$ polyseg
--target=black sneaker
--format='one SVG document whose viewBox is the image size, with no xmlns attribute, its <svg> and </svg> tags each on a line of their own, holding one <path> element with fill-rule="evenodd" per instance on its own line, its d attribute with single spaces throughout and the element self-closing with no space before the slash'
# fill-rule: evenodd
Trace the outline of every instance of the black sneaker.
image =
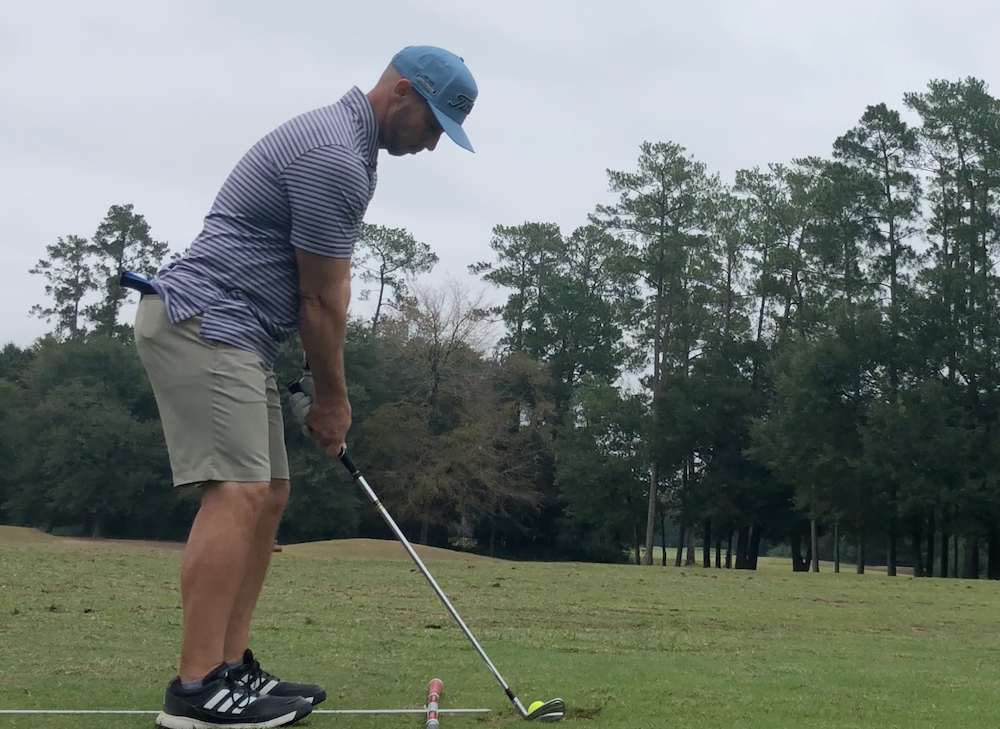
<svg viewBox="0 0 1000 729">
<path fill-rule="evenodd" d="M 248 687 L 253 691 L 259 692 L 263 696 L 286 697 L 301 697 L 314 706 L 326 699 L 326 692 L 321 686 L 314 684 L 302 684 L 282 680 L 262 669 L 259 663 L 254 657 L 252 651 L 248 649 L 244 651 L 243 664 L 235 668 L 231 669 L 235 680 L 239 685 Z"/>
<path fill-rule="evenodd" d="M 236 683 L 227 664 L 223 663 L 204 678 L 204 687 L 190 691 L 184 690 L 178 677 L 167 686 L 163 708 L 156 720 L 156 726 L 160 729 L 210 729 L 214 727 L 226 727 L 230 729 L 259 729 L 289 726 L 311 713 L 312 705 L 301 698 L 291 697 L 263 696 Z"/>
</svg>

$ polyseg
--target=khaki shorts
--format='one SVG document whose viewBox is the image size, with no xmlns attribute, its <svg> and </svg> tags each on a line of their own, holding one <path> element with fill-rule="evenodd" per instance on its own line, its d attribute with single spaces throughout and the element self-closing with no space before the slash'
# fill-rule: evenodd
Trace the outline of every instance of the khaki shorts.
<svg viewBox="0 0 1000 729">
<path fill-rule="evenodd" d="M 147 295 L 140 300 L 135 322 L 136 346 L 154 392 L 166 441 L 175 486 L 214 481 L 259 482 L 289 478 L 280 399 L 273 372 L 265 368 L 257 355 L 221 342 L 204 339 L 198 335 L 201 318 L 197 317 L 172 325 L 167 317 L 164 303 L 159 296 Z"/>
</svg>

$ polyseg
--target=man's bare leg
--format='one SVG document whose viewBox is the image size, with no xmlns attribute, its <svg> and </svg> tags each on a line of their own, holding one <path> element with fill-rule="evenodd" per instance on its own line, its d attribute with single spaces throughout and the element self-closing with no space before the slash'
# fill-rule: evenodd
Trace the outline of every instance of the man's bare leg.
<svg viewBox="0 0 1000 729">
<path fill-rule="evenodd" d="M 288 480 L 276 479 L 270 483 L 255 530 L 246 568 L 226 630 L 224 649 L 224 660 L 231 663 L 242 659 L 244 651 L 248 646 L 250 626 L 254 609 L 262 588 L 270 562 L 275 536 L 290 490 Z"/>
<path fill-rule="evenodd" d="M 183 682 L 202 678 L 224 661 L 226 633 L 247 568 L 256 537 L 256 530 L 268 498 L 271 483 L 208 482 L 203 487 L 201 506 L 192 526 L 182 560 L 180 578 L 183 613 L 181 652 L 178 674 Z"/>
</svg>

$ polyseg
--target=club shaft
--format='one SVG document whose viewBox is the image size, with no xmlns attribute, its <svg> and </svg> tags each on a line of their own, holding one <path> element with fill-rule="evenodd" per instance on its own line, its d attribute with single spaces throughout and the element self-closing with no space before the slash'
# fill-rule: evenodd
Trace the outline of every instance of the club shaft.
<svg viewBox="0 0 1000 729">
<path fill-rule="evenodd" d="M 359 470 L 345 452 L 340 455 L 340 459 L 351 475 L 360 485 L 423 575 L 460 628 L 479 654 L 508 697 L 524 718 L 528 713 L 519 701 L 453 606 L 402 532 Z"/>
</svg>

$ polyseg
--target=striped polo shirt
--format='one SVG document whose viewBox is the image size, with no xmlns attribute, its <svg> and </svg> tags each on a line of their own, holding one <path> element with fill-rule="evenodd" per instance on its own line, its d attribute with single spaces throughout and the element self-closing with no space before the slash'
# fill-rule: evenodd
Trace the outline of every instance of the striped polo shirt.
<svg viewBox="0 0 1000 729">
<path fill-rule="evenodd" d="M 257 353 L 266 367 L 273 367 L 279 343 L 297 332 L 299 303 L 296 248 L 329 257 L 349 258 L 359 237 L 363 218 L 376 187 L 377 123 L 366 95 L 355 86 L 336 103 L 296 116 L 264 136 L 241 159 L 222 186 L 197 237 L 182 258 L 161 268 L 151 283 L 163 299 L 169 320 L 174 323 L 201 315 L 200 335 Z"/>
</svg>

